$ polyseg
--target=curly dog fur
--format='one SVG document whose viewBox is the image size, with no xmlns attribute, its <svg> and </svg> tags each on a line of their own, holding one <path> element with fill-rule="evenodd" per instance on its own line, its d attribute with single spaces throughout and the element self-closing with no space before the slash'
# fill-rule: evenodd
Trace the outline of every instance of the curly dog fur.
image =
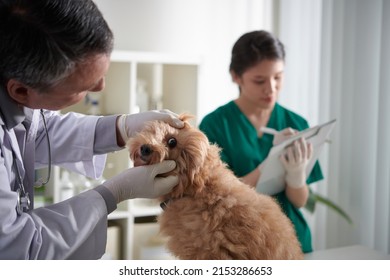
<svg viewBox="0 0 390 280">
<path fill-rule="evenodd" d="M 169 194 L 159 199 L 167 205 L 164 211 L 158 218 L 161 233 L 168 237 L 167 247 L 178 259 L 302 259 L 303 255 L 293 227 L 291 222 L 282 212 L 280 207 L 271 197 L 257 193 L 254 189 L 240 181 L 227 167 L 220 159 L 218 146 L 210 144 L 204 133 L 187 122 L 190 117 L 186 115 L 181 115 L 181 119 L 186 121 L 184 129 L 176 129 L 161 121 L 155 121 L 148 123 L 145 129 L 128 141 L 129 152 L 135 166 L 157 163 L 167 159 L 175 160 L 178 166 L 171 173 L 179 175 L 179 183 Z"/>
</svg>

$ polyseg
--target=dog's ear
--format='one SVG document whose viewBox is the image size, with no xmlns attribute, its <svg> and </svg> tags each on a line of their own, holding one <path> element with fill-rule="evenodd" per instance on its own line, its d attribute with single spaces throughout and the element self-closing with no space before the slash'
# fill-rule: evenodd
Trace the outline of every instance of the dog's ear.
<svg viewBox="0 0 390 280">
<path fill-rule="evenodd" d="M 179 119 L 183 121 L 184 122 L 189 124 L 189 120 L 194 119 L 195 117 L 194 115 L 187 113 L 183 113 L 179 115 Z"/>
</svg>

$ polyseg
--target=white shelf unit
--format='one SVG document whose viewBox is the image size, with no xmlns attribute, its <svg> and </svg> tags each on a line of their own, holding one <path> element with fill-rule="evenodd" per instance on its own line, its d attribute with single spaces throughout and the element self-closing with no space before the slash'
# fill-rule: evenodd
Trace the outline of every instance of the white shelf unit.
<svg viewBox="0 0 390 280">
<path fill-rule="evenodd" d="M 145 89 L 150 101 L 153 96 L 160 96 L 158 102 L 155 100 L 149 103 L 147 110 L 165 108 L 177 113 L 189 113 L 195 116 L 196 123 L 198 96 L 201 68 L 201 58 L 194 56 L 127 51 L 116 51 L 112 53 L 110 67 L 106 76 L 106 83 L 105 88 L 101 93 L 99 104 L 102 115 L 138 113 L 139 109 L 137 98 L 137 80 L 143 80 L 146 85 Z M 109 221 L 114 221 L 121 225 L 122 233 L 121 241 L 122 255 L 123 259 L 133 259 L 134 237 L 134 226 L 135 218 L 142 217 L 157 216 L 161 210 L 154 200 L 142 199 L 134 199 L 120 203 L 115 211 L 108 216 Z M 127 149 L 108 155 L 106 166 L 103 176 L 109 178 L 132 166 Z M 53 202 L 58 202 L 60 198 L 59 191 L 61 168 L 53 167 L 53 177 L 49 195 L 53 197 Z M 72 111 L 84 113 L 88 112 L 88 106 L 81 102 L 63 111 L 63 112 Z"/>
</svg>

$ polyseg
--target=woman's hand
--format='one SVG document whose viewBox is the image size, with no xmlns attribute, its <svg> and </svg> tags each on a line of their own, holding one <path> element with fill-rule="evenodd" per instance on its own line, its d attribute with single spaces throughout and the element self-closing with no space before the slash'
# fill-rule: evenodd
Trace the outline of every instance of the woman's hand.
<svg viewBox="0 0 390 280">
<path fill-rule="evenodd" d="M 281 157 L 281 161 L 286 171 L 286 175 L 285 179 L 286 183 L 289 187 L 296 188 L 300 188 L 306 185 L 306 168 L 312 156 L 312 147 L 311 143 L 307 143 L 302 137 L 298 140 L 293 142 L 293 145 L 287 148 L 285 153 Z"/>
<path fill-rule="evenodd" d="M 304 206 L 307 202 L 309 195 L 309 189 L 306 183 L 306 169 L 309 162 L 312 156 L 312 147 L 311 143 L 308 143 L 302 138 L 292 143 L 294 144 L 287 149 L 285 154 L 281 156 L 281 161 L 286 171 L 286 175 L 285 179 L 286 185 L 286 195 L 289 200 L 295 207 L 300 208 Z"/>
<path fill-rule="evenodd" d="M 298 131 L 293 129 L 289 127 L 289 128 L 284 129 L 280 131 L 276 134 L 274 136 L 273 140 L 273 144 L 274 146 L 279 144 L 281 143 L 290 137 L 298 133 Z"/>
</svg>

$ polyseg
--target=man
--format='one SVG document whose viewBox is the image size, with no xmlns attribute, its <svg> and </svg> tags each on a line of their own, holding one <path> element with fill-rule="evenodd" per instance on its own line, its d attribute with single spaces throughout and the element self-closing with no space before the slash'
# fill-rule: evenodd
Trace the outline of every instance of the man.
<svg viewBox="0 0 390 280">
<path fill-rule="evenodd" d="M 117 202 L 137 197 L 152 198 L 169 192 L 178 182 L 178 178 L 174 176 L 163 178 L 155 176 L 175 169 L 175 162 L 167 161 L 154 165 L 128 169 L 92 190 L 82 193 L 63 202 L 33 210 L 34 169 L 54 164 L 96 178 L 102 175 L 106 153 L 122 149 L 128 138 L 141 129 L 146 121 L 159 119 L 179 128 L 184 125 L 173 112 L 165 111 L 153 111 L 132 115 L 109 116 L 103 117 L 82 115 L 73 113 L 62 115 L 55 112 L 81 101 L 88 92 L 98 92 L 104 88 L 104 77 L 109 66 L 109 59 L 113 46 L 113 35 L 102 15 L 94 3 L 89 0 L 0 0 L 0 126 L 0 259 L 98 259 L 103 255 L 106 243 L 107 215 L 116 209 Z"/>
</svg>

